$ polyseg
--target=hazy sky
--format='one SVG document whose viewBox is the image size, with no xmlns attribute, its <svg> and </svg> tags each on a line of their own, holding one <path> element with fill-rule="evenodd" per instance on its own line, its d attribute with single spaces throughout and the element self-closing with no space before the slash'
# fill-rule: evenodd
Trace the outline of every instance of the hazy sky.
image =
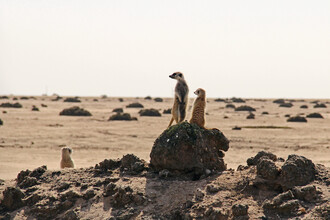
<svg viewBox="0 0 330 220">
<path fill-rule="evenodd" d="M 184 73 L 193 98 L 193 91 L 200 87 L 205 89 L 208 97 L 266 97 L 311 98 L 330 98 L 330 0 L 274 0 L 236 0 L 232 1 L 210 0 L 76 0 L 0 0 L 0 94 L 40 95 L 47 91 L 49 95 L 56 93 L 63 95 L 98 95 L 106 94 L 110 96 L 173 96 L 175 81 L 167 76 L 178 70 Z"/>
</svg>

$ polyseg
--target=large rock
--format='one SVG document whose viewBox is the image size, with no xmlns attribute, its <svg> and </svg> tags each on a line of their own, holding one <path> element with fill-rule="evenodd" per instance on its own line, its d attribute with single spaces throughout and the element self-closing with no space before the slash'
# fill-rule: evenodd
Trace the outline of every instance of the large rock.
<svg viewBox="0 0 330 220">
<path fill-rule="evenodd" d="M 227 169 L 223 159 L 224 153 L 221 151 L 227 151 L 229 148 L 229 141 L 223 134 L 223 133 L 216 129 L 207 130 L 199 127 L 200 126 L 189 124 L 187 121 L 173 126 L 164 131 L 156 140 L 150 154 L 151 159 L 150 162 L 150 167 L 155 170 L 158 171 L 165 169 L 172 171 L 178 171 L 182 173 L 186 173 L 197 170 L 202 171 L 208 170 L 213 171 L 222 171 Z"/>
<path fill-rule="evenodd" d="M 1 201 L 1 205 L 10 211 L 15 210 L 24 206 L 24 204 L 23 199 L 25 195 L 24 194 L 19 188 L 9 187 L 8 187 L 4 190 L 3 195 L 3 200 Z"/>
<path fill-rule="evenodd" d="M 280 183 L 284 191 L 285 190 L 290 189 L 294 187 L 295 186 L 302 186 L 307 184 L 314 180 L 317 173 L 316 167 L 312 161 L 302 156 L 295 155 L 293 154 L 294 155 L 289 155 L 288 158 L 283 165 L 281 169 L 280 179 Z"/>
</svg>

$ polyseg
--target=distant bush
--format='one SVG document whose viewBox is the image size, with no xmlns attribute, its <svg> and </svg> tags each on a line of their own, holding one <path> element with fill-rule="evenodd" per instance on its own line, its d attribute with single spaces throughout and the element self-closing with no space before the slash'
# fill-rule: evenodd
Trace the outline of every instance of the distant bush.
<svg viewBox="0 0 330 220">
<path fill-rule="evenodd" d="M 33 104 L 32 111 L 39 111 L 39 108 L 38 108 L 34 105 Z"/>
<path fill-rule="evenodd" d="M 123 113 L 123 108 L 115 108 L 115 110 L 114 108 L 112 112 L 121 113 Z"/>
<path fill-rule="evenodd" d="M 0 118 L 0 125 L 3 125 L 3 122 Z"/>
<path fill-rule="evenodd" d="M 309 107 L 306 105 L 301 105 L 300 108 L 307 109 Z"/>
<path fill-rule="evenodd" d="M 294 105 L 291 103 L 283 103 L 279 105 L 279 107 L 283 107 L 290 108 Z"/>
<path fill-rule="evenodd" d="M 50 100 L 53 101 L 57 101 L 63 98 L 59 96 L 57 96 L 53 99 Z"/>
<path fill-rule="evenodd" d="M 285 103 L 285 100 L 283 99 L 277 99 L 272 102 L 274 103 L 281 104 Z"/>
<path fill-rule="evenodd" d="M 2 103 L 0 106 L 0 107 L 7 108 L 22 108 L 22 105 L 19 103 L 13 103 L 15 104 L 10 103 L 6 102 L 8 103 Z"/>
<path fill-rule="evenodd" d="M 92 116 L 92 114 L 88 111 L 84 109 L 77 106 L 73 106 L 73 107 L 68 108 L 61 111 L 59 115 L 70 116 Z"/>
<path fill-rule="evenodd" d="M 154 98 L 154 101 L 157 102 L 163 102 L 163 99 L 161 98 Z"/>
<path fill-rule="evenodd" d="M 268 115 L 269 113 L 265 111 L 261 113 L 263 114 L 261 115 Z"/>
<path fill-rule="evenodd" d="M 120 120 L 128 121 L 137 120 L 137 118 L 135 117 L 130 117 L 132 116 L 128 113 L 118 113 L 114 115 L 113 115 L 108 119 L 109 121 Z"/>
<path fill-rule="evenodd" d="M 163 110 L 163 114 L 171 114 L 171 108 L 167 109 L 165 109 Z"/>
<path fill-rule="evenodd" d="M 256 109 L 252 107 L 244 105 L 236 108 L 235 107 L 235 111 L 256 111 Z"/>
<path fill-rule="evenodd" d="M 118 102 L 123 102 L 125 100 L 122 98 L 117 99 L 120 101 Z"/>
<path fill-rule="evenodd" d="M 225 102 L 225 99 L 220 98 L 218 98 L 214 100 L 216 101 L 214 102 Z"/>
<path fill-rule="evenodd" d="M 231 104 L 228 104 L 224 107 L 229 108 L 234 108 L 235 110 L 235 105 Z"/>
<path fill-rule="evenodd" d="M 287 122 L 307 122 L 307 119 L 305 117 L 297 116 L 293 116 L 295 117 L 291 117 L 287 119 Z"/>
<path fill-rule="evenodd" d="M 137 103 L 132 103 L 126 106 L 126 108 L 143 108 L 145 107 L 141 104 L 136 102 Z"/>
<path fill-rule="evenodd" d="M 314 108 L 327 108 L 327 106 L 325 104 L 321 103 L 316 103 L 318 104 L 314 105 Z"/>
<path fill-rule="evenodd" d="M 81 102 L 78 97 L 69 97 L 65 99 L 64 98 L 64 102 L 73 102 L 78 103 L 76 102 Z"/>
<path fill-rule="evenodd" d="M 0 99 L 9 99 L 9 97 L 7 96 L 0 96 Z"/>
<path fill-rule="evenodd" d="M 49 107 L 45 104 L 41 104 L 41 107 Z"/>
<path fill-rule="evenodd" d="M 250 113 L 247 117 L 247 119 L 255 119 L 255 115 L 252 113 Z"/>
<path fill-rule="evenodd" d="M 19 98 L 22 100 L 28 100 L 29 98 L 30 97 L 26 97 L 24 96 Z"/>
<path fill-rule="evenodd" d="M 310 114 L 309 114 L 305 117 L 310 118 L 323 118 L 323 116 L 319 113 L 312 113 Z"/>
<path fill-rule="evenodd" d="M 144 109 L 139 111 L 140 116 L 149 116 L 156 117 L 160 117 L 161 115 L 158 110 L 154 109 Z"/>
<path fill-rule="evenodd" d="M 235 103 L 244 103 L 246 102 L 242 99 L 240 98 L 236 98 L 234 97 L 230 99 Z"/>
<path fill-rule="evenodd" d="M 147 100 L 151 100 L 152 99 L 151 96 L 147 96 L 143 99 Z"/>
</svg>

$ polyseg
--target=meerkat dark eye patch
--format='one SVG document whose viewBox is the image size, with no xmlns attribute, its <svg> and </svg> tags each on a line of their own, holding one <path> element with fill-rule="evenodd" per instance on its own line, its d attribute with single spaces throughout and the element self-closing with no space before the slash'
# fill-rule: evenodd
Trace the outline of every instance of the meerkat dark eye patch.
<svg viewBox="0 0 330 220">
<path fill-rule="evenodd" d="M 179 77 L 183 77 L 182 76 L 181 72 L 180 74 L 178 74 Z"/>
</svg>

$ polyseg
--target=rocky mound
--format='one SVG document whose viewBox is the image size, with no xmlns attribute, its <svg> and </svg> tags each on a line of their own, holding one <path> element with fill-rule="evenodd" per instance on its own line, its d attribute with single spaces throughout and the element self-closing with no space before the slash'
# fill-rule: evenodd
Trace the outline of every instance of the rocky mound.
<svg viewBox="0 0 330 220">
<path fill-rule="evenodd" d="M 250 111 L 251 112 L 252 111 L 256 111 L 256 109 L 252 107 L 244 105 L 242 106 L 240 106 L 236 108 L 235 107 L 235 111 Z"/>
<path fill-rule="evenodd" d="M 22 105 L 19 103 L 18 102 L 14 103 L 10 103 L 6 102 L 8 103 L 2 103 L 0 106 L 0 107 L 7 108 L 22 108 Z"/>
<path fill-rule="evenodd" d="M 289 115 L 289 119 L 288 117 L 287 122 L 307 122 L 307 119 L 306 118 L 301 116 L 297 116 L 291 117 Z"/>
<path fill-rule="evenodd" d="M 58 170 L 52 171 L 43 166 L 32 171 L 26 170 L 19 173 L 15 182 L 11 181 L 0 183 L 0 219 L 7 219 L 222 219 L 226 220 L 233 219 L 329 219 L 330 209 L 329 193 L 328 188 L 330 184 L 330 169 L 316 164 L 304 157 L 296 155 L 290 155 L 286 161 L 269 152 L 259 152 L 256 156 L 248 159 L 249 166 L 240 166 L 239 171 L 227 170 L 196 181 L 189 181 L 171 177 L 169 172 L 163 171 L 158 173 L 150 170 L 146 162 L 131 154 L 126 155 L 119 159 L 106 159 L 93 167 L 87 168 Z"/>
<path fill-rule="evenodd" d="M 306 116 L 308 118 L 322 118 L 323 120 L 323 116 L 319 113 L 311 113 Z"/>
<path fill-rule="evenodd" d="M 132 103 L 126 106 L 126 108 L 143 108 L 145 107 L 141 104 L 136 102 L 137 103 Z"/>
<path fill-rule="evenodd" d="M 192 178 L 199 179 L 201 176 L 210 174 L 212 172 L 216 172 L 226 170 L 226 165 L 223 159 L 224 155 L 223 151 L 227 151 L 229 148 L 229 141 L 223 134 L 223 133 L 216 129 L 209 130 L 201 128 L 199 126 L 186 122 L 185 122 L 172 126 L 163 132 L 156 140 L 152 148 L 150 155 L 150 167 L 157 172 L 168 172 L 184 174 L 191 174 Z"/>
<path fill-rule="evenodd" d="M 151 108 L 152 109 L 144 109 L 139 111 L 140 116 L 147 116 L 156 117 L 160 117 L 161 115 L 159 111 L 155 109 Z"/>
<path fill-rule="evenodd" d="M 59 115 L 68 116 L 92 116 L 92 114 L 88 111 L 84 109 L 77 106 L 75 106 L 62 110 L 59 114 Z"/>
<path fill-rule="evenodd" d="M 130 117 L 132 116 L 128 113 L 125 113 L 117 112 L 117 114 L 110 116 L 111 117 L 107 120 L 111 121 L 120 120 L 124 121 L 128 121 L 137 120 L 137 118 L 135 117 Z"/>
<path fill-rule="evenodd" d="M 79 100 L 79 97 L 69 97 L 65 99 L 64 98 L 64 102 L 75 102 L 73 103 L 81 102 L 81 100 Z"/>
</svg>

